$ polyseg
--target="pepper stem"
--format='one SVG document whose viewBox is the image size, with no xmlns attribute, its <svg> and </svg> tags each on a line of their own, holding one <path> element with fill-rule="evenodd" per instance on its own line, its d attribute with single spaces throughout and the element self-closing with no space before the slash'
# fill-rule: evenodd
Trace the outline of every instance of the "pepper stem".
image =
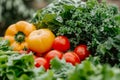
<svg viewBox="0 0 120 80">
<path fill-rule="evenodd" d="M 25 34 L 24 33 L 19 31 L 16 35 L 15 33 L 15 40 L 20 43 L 24 42 L 25 40 Z"/>
</svg>

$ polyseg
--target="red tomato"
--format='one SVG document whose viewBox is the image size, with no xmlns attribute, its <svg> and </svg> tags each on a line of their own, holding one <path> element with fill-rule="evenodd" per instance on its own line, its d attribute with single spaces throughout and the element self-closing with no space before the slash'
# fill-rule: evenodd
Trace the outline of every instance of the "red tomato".
<svg viewBox="0 0 120 80">
<path fill-rule="evenodd" d="M 28 54 L 28 52 L 24 50 L 20 50 L 19 53 L 22 54 Z"/>
<path fill-rule="evenodd" d="M 45 58 L 49 63 L 50 61 L 50 60 L 56 57 L 59 57 L 57 58 L 61 59 L 63 55 L 63 53 L 57 50 L 53 50 L 49 51 L 45 56 Z"/>
<path fill-rule="evenodd" d="M 39 58 L 35 55 L 33 55 L 33 57 L 34 59 Z"/>
<path fill-rule="evenodd" d="M 35 66 L 38 67 L 42 66 L 47 70 L 49 67 L 49 65 L 46 59 L 42 57 L 39 57 L 35 58 Z"/>
<path fill-rule="evenodd" d="M 87 46 L 85 45 L 81 45 L 77 46 L 74 50 L 74 52 L 78 55 L 81 60 L 83 60 L 89 55 L 89 51 L 87 50 Z"/>
<path fill-rule="evenodd" d="M 29 49 L 27 49 L 27 53 L 34 52 Z"/>
<path fill-rule="evenodd" d="M 53 49 L 55 49 L 63 52 L 67 51 L 70 47 L 70 42 L 68 38 L 64 36 L 57 36 L 54 41 L 53 44 Z"/>
<path fill-rule="evenodd" d="M 20 50 L 19 53 L 22 54 L 28 54 L 32 51 L 28 49 L 26 50 Z"/>
<path fill-rule="evenodd" d="M 73 63 L 71 64 L 75 65 L 81 62 L 78 56 L 73 52 L 66 52 L 63 56 L 63 58 L 67 61 L 65 62 Z"/>
</svg>

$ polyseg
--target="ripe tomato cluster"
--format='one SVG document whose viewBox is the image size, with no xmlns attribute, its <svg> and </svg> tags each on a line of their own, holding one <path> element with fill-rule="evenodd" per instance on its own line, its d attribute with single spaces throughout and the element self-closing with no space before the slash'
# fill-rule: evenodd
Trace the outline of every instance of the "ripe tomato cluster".
<svg viewBox="0 0 120 80">
<path fill-rule="evenodd" d="M 57 36 L 54 40 L 53 42 L 52 49 L 49 51 L 43 54 L 45 55 L 41 56 L 34 56 L 35 62 L 35 66 L 38 67 L 43 66 L 46 70 L 50 68 L 50 62 L 53 58 L 58 57 L 59 59 L 63 59 L 67 62 L 73 64 L 71 65 L 75 65 L 81 63 L 81 61 L 82 61 L 87 57 L 89 56 L 90 52 L 88 50 L 86 45 L 82 44 L 81 44 L 76 47 L 75 48 L 75 49 L 71 51 L 70 48 L 70 43 L 69 39 L 65 36 Z"/>
</svg>

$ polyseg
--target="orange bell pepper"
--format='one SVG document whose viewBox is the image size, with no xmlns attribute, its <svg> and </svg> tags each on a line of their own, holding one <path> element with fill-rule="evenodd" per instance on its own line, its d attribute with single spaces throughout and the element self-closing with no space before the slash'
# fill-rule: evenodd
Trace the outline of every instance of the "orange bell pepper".
<svg viewBox="0 0 120 80">
<path fill-rule="evenodd" d="M 27 38 L 30 33 L 35 30 L 36 30 L 36 27 L 32 24 L 25 21 L 20 21 L 15 24 L 10 25 L 6 31 L 4 37 L 4 39 L 8 39 L 10 42 L 10 44 L 13 49 L 14 50 L 18 51 L 23 49 L 28 48 L 27 42 Z"/>
</svg>

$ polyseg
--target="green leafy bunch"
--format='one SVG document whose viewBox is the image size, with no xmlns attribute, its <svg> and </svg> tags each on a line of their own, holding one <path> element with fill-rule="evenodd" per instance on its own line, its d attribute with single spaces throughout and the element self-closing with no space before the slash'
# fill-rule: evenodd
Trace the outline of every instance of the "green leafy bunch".
<svg viewBox="0 0 120 80">
<path fill-rule="evenodd" d="M 98 55 L 100 59 L 100 62 L 103 63 L 108 63 L 113 66 L 117 66 L 120 67 L 120 34 L 118 35 L 113 38 L 109 37 L 108 40 L 103 43 L 98 45 L 96 55 Z"/>
<path fill-rule="evenodd" d="M 31 57 L 33 56 L 29 55 L 22 55 L 20 56 L 19 54 L 15 53 L 10 56 L 6 55 L 5 56 L 6 51 L 5 53 L 4 51 L 4 55 L 0 56 L 0 66 L 1 64 L 0 69 L 0 75 L 2 78 L 2 80 L 17 80 L 18 76 L 19 78 L 22 77 L 23 74 L 28 74 L 28 75 L 32 74 L 31 71 L 31 70 L 33 66 L 33 59 Z M 11 53 L 13 52 L 8 52 Z"/>
<path fill-rule="evenodd" d="M 48 71 L 46 72 L 44 68 L 41 66 L 40 68 L 36 68 L 34 65 L 34 60 L 33 55 L 32 53 L 28 54 L 19 54 L 18 52 L 12 51 L 0 51 L 0 79 L 3 80 L 52 80 L 53 78 L 53 73 L 52 71 Z"/>
<path fill-rule="evenodd" d="M 84 61 L 83 63 L 79 65 L 69 74 L 68 73 L 69 77 L 68 75 L 68 80 L 119 80 L 120 76 L 119 78 L 120 72 L 119 74 L 119 69 L 118 69 L 114 67 L 112 68 L 108 65 L 104 65 L 98 64 L 100 65 L 94 65 L 90 62 L 88 61 Z"/>
<path fill-rule="evenodd" d="M 32 23 L 36 25 L 38 29 L 41 28 L 47 27 L 51 29 L 53 32 L 57 32 L 57 30 L 58 30 L 60 26 L 62 26 L 63 21 L 63 17 L 61 16 L 62 14 L 62 12 L 66 12 L 68 7 L 68 11 L 69 10 L 75 6 L 76 6 L 76 7 L 81 5 L 81 0 L 54 0 L 53 2 L 46 7 L 42 9 L 37 11 L 34 15 L 31 21 Z M 67 9 L 64 9 L 65 8 Z"/>
<path fill-rule="evenodd" d="M 109 65 L 105 65 L 97 64 L 96 65 L 91 62 L 87 60 L 82 62 L 82 63 L 75 66 L 69 63 L 66 63 L 64 59 L 60 60 L 58 58 L 54 58 L 51 62 L 51 66 L 49 70 L 45 71 L 43 67 L 37 68 L 34 67 L 34 61 L 33 56 L 30 52 L 30 54 L 23 54 L 21 55 L 17 53 L 12 54 L 11 56 L 9 55 L 5 55 L 7 53 L 3 53 L 5 54 L 1 56 L 0 57 L 0 79 L 5 80 L 119 80 L 120 76 L 120 69 L 115 67 L 110 67 Z M 9 53 L 11 53 L 10 51 Z"/>
<path fill-rule="evenodd" d="M 59 1 L 55 1 L 46 7 L 36 13 L 32 20 L 32 21 L 38 28 L 42 28 L 44 27 L 49 28 L 57 35 L 63 35 L 67 36 L 70 40 L 73 47 L 81 43 L 89 45 L 93 48 L 97 46 L 99 43 L 103 42 L 108 39 L 108 36 L 113 37 L 118 34 L 118 33 L 120 29 L 118 29 L 119 27 L 119 23 L 118 25 L 119 20 L 117 18 L 118 22 L 116 21 L 115 16 L 120 16 L 118 12 L 118 8 L 116 6 L 108 5 L 107 6 L 106 2 L 98 3 L 97 0 L 88 0 L 86 3 L 81 1 L 82 0 L 57 0 Z"/>
<path fill-rule="evenodd" d="M 110 65 L 104 64 L 105 65 L 99 64 L 94 64 L 93 62 L 97 61 L 96 60 L 92 57 L 90 58 L 95 60 L 95 61 L 92 62 L 88 59 L 82 62 L 82 63 L 75 66 L 70 65 L 72 64 L 67 63 L 63 60 L 60 60 L 56 58 L 51 61 L 51 69 L 54 73 L 53 78 L 53 80 L 119 80 L 120 76 L 119 68 L 113 67 L 108 66 Z"/>
<path fill-rule="evenodd" d="M 9 40 L 4 40 L 1 36 L 0 38 L 0 50 L 5 51 L 12 50 L 11 46 L 10 48 L 10 44 Z"/>
</svg>

